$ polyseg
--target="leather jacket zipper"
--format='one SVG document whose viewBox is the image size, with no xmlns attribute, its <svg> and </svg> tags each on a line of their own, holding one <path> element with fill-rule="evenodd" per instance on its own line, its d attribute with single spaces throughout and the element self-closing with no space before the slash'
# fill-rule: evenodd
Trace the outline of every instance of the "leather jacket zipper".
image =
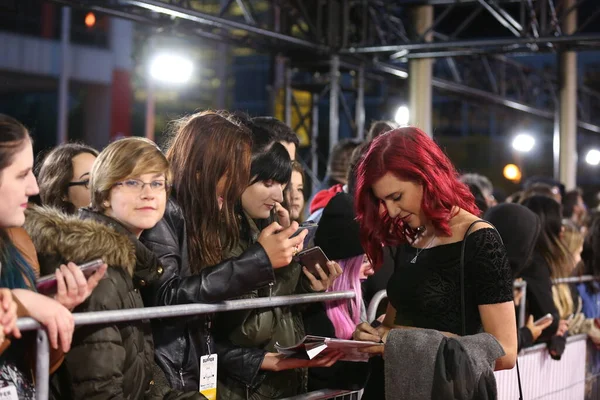
<svg viewBox="0 0 600 400">
<path fill-rule="evenodd" d="M 181 379 L 182 389 L 186 386 L 185 385 L 183 375 L 183 370 L 184 369 L 180 368 L 179 373 L 180 381 Z"/>
<path fill-rule="evenodd" d="M 269 282 L 269 300 L 271 300 L 272 296 L 273 289 L 274 283 L 275 282 L 271 282 L 270 284 Z"/>
</svg>

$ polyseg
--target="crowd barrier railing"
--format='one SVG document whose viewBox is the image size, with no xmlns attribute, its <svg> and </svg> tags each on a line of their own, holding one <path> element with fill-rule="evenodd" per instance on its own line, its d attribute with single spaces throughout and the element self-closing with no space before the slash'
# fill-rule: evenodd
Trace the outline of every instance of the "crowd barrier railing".
<svg viewBox="0 0 600 400">
<path fill-rule="evenodd" d="M 281 400 L 327 400 L 331 399 L 342 400 L 359 400 L 363 391 L 351 391 L 339 390 L 326 389 L 322 390 L 313 391 L 308 393 L 286 398 Z"/>
<path fill-rule="evenodd" d="M 598 280 L 600 280 L 600 276 L 585 275 L 581 275 L 583 276 L 573 277 L 559 278 L 552 280 L 553 284 L 572 283 L 581 283 L 593 281 Z"/>
<path fill-rule="evenodd" d="M 170 306 L 150 307 L 135 309 L 78 313 L 73 314 L 75 326 L 112 323 L 151 319 L 180 317 L 238 310 L 266 308 L 282 306 L 287 306 L 318 302 L 351 299 L 355 297 L 353 290 L 343 292 L 336 292 L 281 296 L 275 296 L 271 298 L 262 298 L 233 300 L 212 304 L 191 304 Z M 22 318 L 17 321 L 17 325 L 21 331 L 28 331 L 37 330 L 36 382 L 36 400 L 47 400 L 49 389 L 49 346 L 47 333 L 39 323 L 31 318 Z"/>
<path fill-rule="evenodd" d="M 586 382 L 587 378 L 586 367 L 586 357 L 587 335 L 582 334 L 573 336 L 567 338 L 567 344 L 560 360 L 553 360 L 549 355 L 546 344 L 541 344 L 522 350 L 518 357 L 524 399 L 532 400 L 537 399 L 551 400 L 578 399 L 585 400 Z M 516 372 L 516 368 L 495 372 L 498 395 L 498 400 L 511 400 L 518 399 L 519 392 Z"/>
</svg>

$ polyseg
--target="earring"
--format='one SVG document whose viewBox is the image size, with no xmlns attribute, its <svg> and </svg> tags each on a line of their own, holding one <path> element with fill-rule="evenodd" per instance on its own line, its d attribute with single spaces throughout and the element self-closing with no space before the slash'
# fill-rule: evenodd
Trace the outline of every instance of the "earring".
<svg viewBox="0 0 600 400">
<path fill-rule="evenodd" d="M 105 208 L 109 208 L 110 207 L 110 203 L 107 201 L 105 201 L 104 200 L 103 205 Z"/>
</svg>

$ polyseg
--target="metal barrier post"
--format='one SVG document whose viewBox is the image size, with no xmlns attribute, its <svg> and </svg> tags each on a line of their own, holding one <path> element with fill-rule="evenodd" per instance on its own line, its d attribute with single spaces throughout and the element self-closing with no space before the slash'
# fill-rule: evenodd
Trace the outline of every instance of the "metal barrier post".
<svg viewBox="0 0 600 400">
<path fill-rule="evenodd" d="M 39 400 L 47 400 L 49 393 L 49 344 L 47 332 L 43 329 L 39 329 L 37 332 L 37 340 L 36 375 L 36 398 Z"/>
<path fill-rule="evenodd" d="M 370 324 L 371 323 L 376 319 L 376 315 L 378 307 L 380 303 L 383 299 L 387 298 L 387 294 L 386 290 L 381 290 L 375 294 L 369 304 L 367 311 L 367 320 Z"/>
<path fill-rule="evenodd" d="M 520 328 L 524 326 L 525 326 L 526 320 L 526 311 L 527 289 L 527 284 L 524 280 L 522 287 L 521 288 L 522 293 L 521 300 L 519 305 L 519 309 L 518 326 Z"/>
<path fill-rule="evenodd" d="M 518 328 L 522 328 L 525 324 L 526 314 L 526 306 L 527 286 L 527 282 L 522 280 L 520 281 L 515 281 L 513 284 L 513 289 L 519 289 L 521 293 L 521 299 L 518 308 L 517 318 Z"/>
</svg>

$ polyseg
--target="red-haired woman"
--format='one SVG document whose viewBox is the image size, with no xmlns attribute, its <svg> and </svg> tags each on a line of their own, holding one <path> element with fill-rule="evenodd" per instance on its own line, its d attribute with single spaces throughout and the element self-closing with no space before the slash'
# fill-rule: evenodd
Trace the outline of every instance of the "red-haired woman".
<svg viewBox="0 0 600 400">
<path fill-rule="evenodd" d="M 484 331 L 494 336 L 502 346 L 506 354 L 495 361 L 496 370 L 513 368 L 517 353 L 517 332 L 513 300 L 511 269 L 499 233 L 484 221 L 475 224 L 465 240 L 465 234 L 470 225 L 478 219 L 479 211 L 467 186 L 460 182 L 455 168 L 440 148 L 422 131 L 413 127 L 404 127 L 388 132 L 375 139 L 358 167 L 358 178 L 356 196 L 356 209 L 361 228 L 361 241 L 375 268 L 382 264 L 383 246 L 398 246 L 395 269 L 387 288 L 390 303 L 384 323 L 376 329 L 365 323 L 358 326 L 353 336 L 357 340 L 385 340 L 390 329 L 412 327 L 438 330 L 447 335 L 462 335 L 460 265 L 462 241 L 466 240 L 464 281 L 466 335 L 472 335 Z M 378 346 L 373 351 L 382 353 L 384 346 Z"/>
</svg>

